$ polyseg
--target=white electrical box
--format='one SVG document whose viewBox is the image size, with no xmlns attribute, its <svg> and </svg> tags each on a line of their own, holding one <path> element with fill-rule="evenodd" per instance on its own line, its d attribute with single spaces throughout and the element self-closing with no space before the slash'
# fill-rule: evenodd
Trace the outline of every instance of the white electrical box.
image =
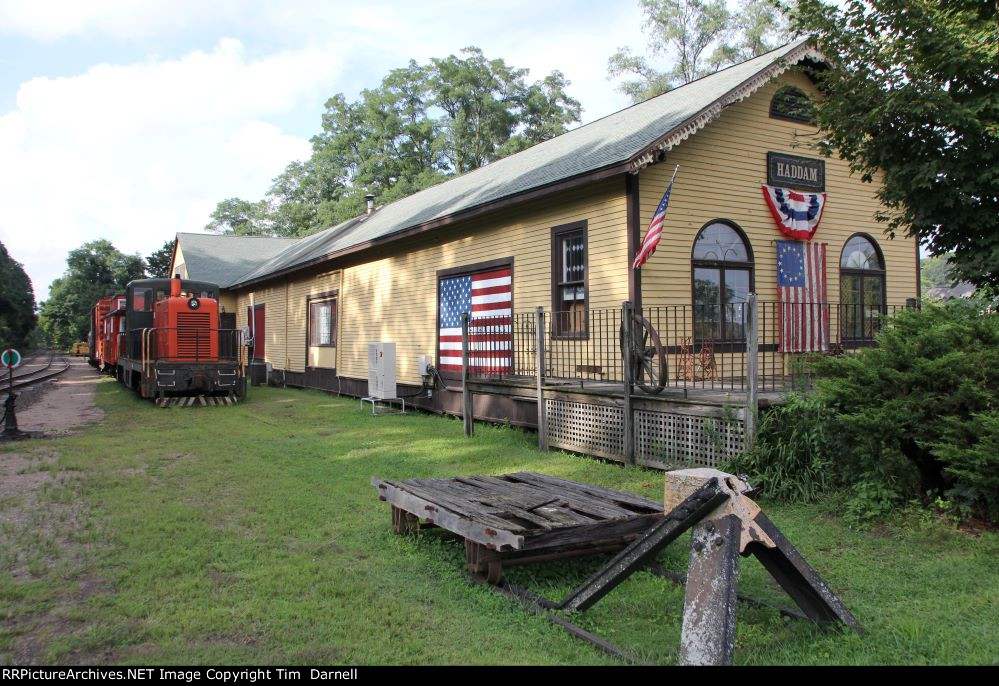
<svg viewBox="0 0 999 686">
<path fill-rule="evenodd" d="M 422 377 L 428 375 L 428 367 L 431 363 L 431 358 L 427 355 L 418 355 L 418 375 Z"/>
<path fill-rule="evenodd" d="M 391 342 L 379 342 L 377 343 L 369 343 L 368 348 L 369 363 L 368 378 L 368 397 L 380 399 L 397 398 L 396 377 L 396 344 Z"/>
</svg>

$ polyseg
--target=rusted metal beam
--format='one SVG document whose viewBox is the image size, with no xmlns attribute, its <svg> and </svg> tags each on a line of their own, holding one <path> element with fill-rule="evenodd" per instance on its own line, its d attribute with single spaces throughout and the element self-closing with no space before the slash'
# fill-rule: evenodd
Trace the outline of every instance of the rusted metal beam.
<svg viewBox="0 0 999 686">
<path fill-rule="evenodd" d="M 494 591 L 516 601 L 526 608 L 545 617 L 548 621 L 560 627 L 573 636 L 589 643 L 608 654 L 631 664 L 642 665 L 648 664 L 634 655 L 590 632 L 549 611 L 556 608 L 555 604 L 545 598 L 520 587 L 504 582 L 498 585 L 489 585 L 481 576 L 469 575 L 470 579 L 477 583 L 483 584 Z"/>
<path fill-rule="evenodd" d="M 681 638 L 678 662 L 683 665 L 712 665 L 719 666 L 732 664 L 735 644 L 737 592 L 741 522 L 737 515 L 731 514 L 715 519 L 699 523 L 692 531 Z"/>
<path fill-rule="evenodd" d="M 763 512 L 759 512 L 753 521 L 769 536 L 777 548 L 768 548 L 754 543 L 748 548 L 808 617 L 817 624 L 842 623 L 862 635 L 866 633 L 861 625 L 813 568 L 805 560 L 797 550 Z"/>
<path fill-rule="evenodd" d="M 710 479 L 665 516 L 638 539 L 623 550 L 579 587 L 560 604 L 559 608 L 585 611 L 657 555 L 662 549 L 730 497 L 721 488 L 717 479 Z"/>
</svg>

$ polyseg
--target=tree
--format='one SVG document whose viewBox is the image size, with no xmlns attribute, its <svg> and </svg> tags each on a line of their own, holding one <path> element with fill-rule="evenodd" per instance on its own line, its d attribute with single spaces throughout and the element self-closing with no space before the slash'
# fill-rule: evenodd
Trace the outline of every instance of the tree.
<svg viewBox="0 0 999 686">
<path fill-rule="evenodd" d="M 954 283 L 951 273 L 951 268 L 949 263 L 950 255 L 946 254 L 921 259 L 920 266 L 921 285 L 924 291 L 931 288 L 948 288 L 953 287 Z"/>
<path fill-rule="evenodd" d="M 172 265 L 174 246 L 175 240 L 171 239 L 166 241 L 161 248 L 147 256 L 145 260 L 147 266 L 146 273 L 149 278 L 168 278 L 173 275 L 169 273 Z"/>
<path fill-rule="evenodd" d="M 263 201 L 255 203 L 234 197 L 221 201 L 211 215 L 211 220 L 204 228 L 209 232 L 233 235 L 269 235 L 267 216 L 267 204 Z"/>
<path fill-rule="evenodd" d="M 652 55 L 667 58 L 671 66 L 664 70 L 656 69 L 647 57 L 635 54 L 627 47 L 620 48 L 608 61 L 609 77 L 616 77 L 627 74 L 636 75 L 638 79 L 623 82 L 618 88 L 637 102 L 657 95 L 716 71 L 721 68 L 763 54 L 777 46 L 776 40 L 783 25 L 783 18 L 774 5 L 766 0 L 743 0 L 737 12 L 730 12 L 724 0 L 639 0 L 644 14 L 649 48 Z"/>
<path fill-rule="evenodd" d="M 32 283 L 20 263 L 11 258 L 4 245 L 0 242 L 0 345 L 22 346 L 36 325 L 35 303 Z"/>
<path fill-rule="evenodd" d="M 66 349 L 76 341 L 85 340 L 89 330 L 89 313 L 99 298 L 117 293 L 123 293 L 128 282 L 145 277 L 144 261 L 139 255 L 124 255 L 108 241 L 102 239 L 86 243 L 68 254 L 67 268 L 62 277 L 55 279 L 50 287 L 49 297 L 42 305 L 39 317 L 40 324 L 50 344 Z"/>
<path fill-rule="evenodd" d="M 848 0 L 842 10 L 815 0 L 799 0 L 792 14 L 792 27 L 810 35 L 832 64 L 816 73 L 823 97 L 815 115 L 826 136 L 819 149 L 848 159 L 852 169 L 866 181 L 880 181 L 879 198 L 887 209 L 877 216 L 891 236 L 899 232 L 915 237 L 935 256 L 953 252 L 950 262 L 955 280 L 965 280 L 982 287 L 999 288 L 999 41 L 996 26 L 999 16 L 996 3 L 977 0 L 864 0 Z"/>
<path fill-rule="evenodd" d="M 487 59 L 479 48 L 469 47 L 456 54 L 392 70 L 376 88 L 365 89 L 354 102 L 339 93 L 326 101 L 321 132 L 312 138 L 313 153 L 308 160 L 292 162 L 274 181 L 266 199 L 258 204 L 235 198 L 220 202 L 207 229 L 241 234 L 306 235 L 364 213 L 366 194 L 374 194 L 380 204 L 391 202 L 558 135 L 580 120 L 581 105 L 564 91 L 570 84 L 558 70 L 535 83 L 527 83 L 528 70 L 510 67 L 501 59 Z"/>
</svg>

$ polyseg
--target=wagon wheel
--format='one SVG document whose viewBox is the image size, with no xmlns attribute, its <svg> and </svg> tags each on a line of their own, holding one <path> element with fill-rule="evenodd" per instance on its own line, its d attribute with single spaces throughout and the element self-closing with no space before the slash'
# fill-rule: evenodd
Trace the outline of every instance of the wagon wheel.
<svg viewBox="0 0 999 686">
<path fill-rule="evenodd" d="M 644 392 L 651 394 L 658 394 L 665 388 L 667 381 L 667 365 L 665 352 L 657 332 L 650 322 L 639 314 L 634 314 L 632 318 L 632 339 L 631 356 L 632 375 L 635 382 Z M 624 340 L 624 325 L 620 331 L 620 345 L 623 357 L 625 351 Z"/>
</svg>

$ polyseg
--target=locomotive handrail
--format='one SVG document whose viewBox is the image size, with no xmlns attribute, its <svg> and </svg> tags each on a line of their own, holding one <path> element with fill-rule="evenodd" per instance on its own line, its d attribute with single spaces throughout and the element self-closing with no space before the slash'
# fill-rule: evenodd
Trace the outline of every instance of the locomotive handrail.
<svg viewBox="0 0 999 686">
<path fill-rule="evenodd" d="M 156 363 L 185 361 L 196 362 L 227 362 L 234 363 L 240 368 L 240 376 L 245 376 L 244 342 L 239 328 L 206 330 L 195 326 L 180 326 L 178 327 L 152 327 L 134 331 L 141 333 L 141 367 L 144 372 L 148 373 Z M 172 354 L 159 349 L 162 344 L 160 337 L 172 332 L 194 337 L 188 340 L 191 347 L 190 352 L 178 351 Z"/>
</svg>

